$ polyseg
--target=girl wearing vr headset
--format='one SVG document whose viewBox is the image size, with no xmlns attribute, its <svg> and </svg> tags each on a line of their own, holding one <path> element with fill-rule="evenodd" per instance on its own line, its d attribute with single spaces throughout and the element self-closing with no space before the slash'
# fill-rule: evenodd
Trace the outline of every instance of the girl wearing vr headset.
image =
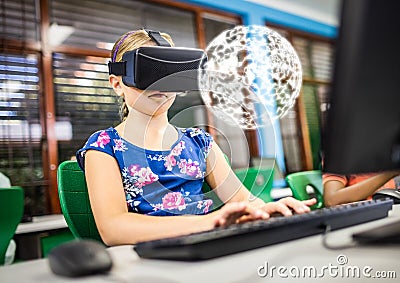
<svg viewBox="0 0 400 283">
<path fill-rule="evenodd" d="M 153 90 L 143 90 L 125 84 L 121 75 L 110 74 L 109 79 L 110 83 L 117 95 L 123 99 L 122 110 L 123 122 L 117 126 L 94 133 L 77 153 L 78 163 L 85 172 L 91 206 L 99 232 L 104 242 L 109 245 L 132 244 L 137 242 L 181 235 L 208 230 L 238 222 L 269 218 L 271 214 L 277 212 L 287 216 L 292 214 L 291 210 L 297 213 L 306 213 L 317 200 L 298 201 L 291 197 L 282 199 L 276 202 L 266 203 L 252 195 L 242 184 L 232 171 L 221 150 L 208 133 L 196 128 L 181 129 L 170 124 L 166 114 L 175 99 L 176 93 Z M 121 62 L 124 54 L 132 50 L 164 44 L 173 45 L 170 35 L 151 31 L 139 30 L 126 33 L 117 40 L 112 51 L 112 62 Z M 225 204 L 220 209 L 212 211 L 212 201 L 202 191 L 202 185 L 205 180 Z"/>
</svg>

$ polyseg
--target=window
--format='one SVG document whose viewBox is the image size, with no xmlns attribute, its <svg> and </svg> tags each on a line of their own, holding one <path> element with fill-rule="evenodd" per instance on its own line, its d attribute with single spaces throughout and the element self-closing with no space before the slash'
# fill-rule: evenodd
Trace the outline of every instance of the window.
<svg viewBox="0 0 400 283">
<path fill-rule="evenodd" d="M 75 156 L 76 150 L 81 147 L 90 134 L 98 130 L 106 128 L 116 124 L 120 121 L 119 112 L 119 104 L 117 96 L 109 85 L 107 63 L 108 59 L 91 56 L 74 56 L 58 53 L 53 54 L 53 65 L 56 105 L 56 131 L 59 124 L 58 151 L 59 161 L 68 160 Z"/>
<path fill-rule="evenodd" d="M 1 20 L 0 24 L 1 28 L 1 38 L 4 39 L 20 40 L 25 41 L 35 41 L 39 40 L 39 35 L 38 25 L 39 19 L 37 16 L 37 8 L 34 4 L 38 1 L 28 0 L 16 0 L 14 1 L 0 0 L 0 16 Z M 3 45 L 6 42 L 2 42 Z"/>
<path fill-rule="evenodd" d="M 240 23 L 239 19 L 235 18 L 229 18 L 216 15 L 208 13 L 203 13 L 202 15 L 203 19 L 205 36 L 206 42 L 207 44 L 211 42 L 214 38 L 222 32 L 226 30 L 234 28 L 236 25 L 240 24 Z"/>
<path fill-rule="evenodd" d="M 177 46 L 195 47 L 197 44 L 195 36 L 194 15 L 191 11 L 178 10 L 172 7 L 165 7 L 154 4 L 138 1 L 125 1 L 113 0 L 109 1 L 101 0 L 53 0 L 51 3 L 51 23 L 50 30 L 56 35 L 61 31 L 68 31 L 63 33 L 68 37 L 58 39 L 53 43 L 85 48 L 110 50 L 118 37 L 128 31 L 139 29 L 143 27 L 163 31 L 168 31 L 173 38 Z"/>
<path fill-rule="evenodd" d="M 326 112 L 329 108 L 328 99 L 328 95 L 332 74 L 334 49 L 332 40 L 325 38 L 315 36 L 281 27 L 267 25 L 278 32 L 292 43 L 301 61 L 303 72 L 303 86 L 299 97 L 295 106 L 291 109 L 287 115 L 280 120 L 283 145 L 286 158 L 287 173 L 305 170 L 320 169 L 320 158 L 321 134 L 326 118 Z"/>
<path fill-rule="evenodd" d="M 38 54 L 22 54 L 0 53 L 0 83 L 1 87 L 0 94 L 0 171 L 4 174 L 9 177 L 12 185 L 18 185 L 25 188 L 25 197 L 26 201 L 25 214 L 40 214 L 46 212 L 45 198 L 43 197 L 43 193 L 47 187 L 47 183 L 43 171 L 41 142 L 42 140 L 42 130 L 40 122 L 40 81 L 38 62 L 39 59 Z M 32 202 L 36 205 L 31 206 Z"/>
</svg>

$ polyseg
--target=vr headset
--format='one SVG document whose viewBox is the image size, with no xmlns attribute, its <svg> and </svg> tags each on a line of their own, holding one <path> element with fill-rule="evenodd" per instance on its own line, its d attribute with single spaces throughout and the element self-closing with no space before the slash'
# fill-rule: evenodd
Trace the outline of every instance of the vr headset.
<svg viewBox="0 0 400 283">
<path fill-rule="evenodd" d="M 199 49 L 170 47 L 170 44 L 156 31 L 146 31 L 149 35 L 159 46 L 145 47 L 141 47 L 124 53 L 121 62 L 108 62 L 109 74 L 122 76 L 122 80 L 125 85 L 138 88 L 142 90 L 146 89 L 164 91 L 189 91 L 198 89 L 198 71 L 203 68 L 207 58 L 203 50 Z"/>
</svg>

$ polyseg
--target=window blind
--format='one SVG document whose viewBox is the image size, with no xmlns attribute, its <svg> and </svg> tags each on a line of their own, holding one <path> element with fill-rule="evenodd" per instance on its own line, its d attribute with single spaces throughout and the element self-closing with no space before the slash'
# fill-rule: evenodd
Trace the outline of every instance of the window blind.
<svg viewBox="0 0 400 283">
<path fill-rule="evenodd" d="M 294 47 L 300 58 L 303 70 L 303 76 L 307 78 L 312 78 L 320 80 L 330 81 L 332 73 L 333 61 L 333 48 L 332 44 L 326 42 L 308 39 L 309 38 L 303 38 L 298 36 L 294 36 L 292 43 Z"/>
<path fill-rule="evenodd" d="M 39 36 L 38 27 L 39 19 L 38 14 L 36 8 L 36 0 L 16 0 L 10 1 L 4 0 L 0 0 L 0 38 L 6 39 L 10 39 L 26 41 L 32 41 L 39 40 Z"/>
<path fill-rule="evenodd" d="M 195 37 L 194 17 L 192 13 L 188 11 L 179 10 L 175 8 L 165 7 L 144 2 L 136 1 L 121 1 L 113 0 L 109 1 L 97 0 L 88 0 L 84 1 L 76 0 L 51 0 L 51 24 L 57 35 L 57 30 L 61 30 L 65 29 L 69 31 L 69 36 L 57 41 L 58 44 L 88 48 L 111 49 L 114 42 L 123 34 L 128 31 L 139 29 L 145 27 L 150 29 L 154 29 L 169 33 L 177 46 L 195 47 L 197 44 Z"/>
<path fill-rule="evenodd" d="M 64 54 L 55 53 L 53 57 L 55 94 L 56 106 L 56 119 L 58 123 L 71 130 L 71 135 L 66 135 L 65 140 L 59 139 L 59 158 L 60 162 L 68 159 L 75 155 L 76 150 L 82 146 L 91 133 L 117 124 L 119 120 L 119 102 L 117 96 L 109 85 L 107 63 L 108 59 L 90 56 L 72 56 Z"/>
<path fill-rule="evenodd" d="M 25 190 L 25 214 L 33 215 L 37 215 L 46 213 L 46 206 L 43 191 L 47 187 L 47 182 L 43 177 L 41 138 L 42 136 L 39 119 L 40 103 L 40 97 L 39 93 L 40 89 L 38 58 L 38 54 L 12 54 L 4 52 L 0 54 L 0 171 L 10 178 L 12 185 L 22 186 Z M 34 206 L 30 205 L 35 202 Z"/>
</svg>

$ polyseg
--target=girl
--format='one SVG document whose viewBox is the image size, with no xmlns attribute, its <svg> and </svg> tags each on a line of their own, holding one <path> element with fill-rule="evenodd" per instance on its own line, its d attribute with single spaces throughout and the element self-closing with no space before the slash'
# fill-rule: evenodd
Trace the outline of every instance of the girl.
<svg viewBox="0 0 400 283">
<path fill-rule="evenodd" d="M 291 209 L 298 213 L 310 211 L 309 207 L 315 203 L 315 199 L 300 202 L 292 198 L 287 198 L 271 203 L 266 203 L 255 197 L 244 187 L 228 165 L 221 150 L 209 134 L 199 129 L 179 129 L 168 123 L 167 112 L 175 99 L 175 93 L 155 91 L 145 91 L 124 85 L 120 76 L 110 75 L 109 81 L 117 95 L 123 98 L 122 108 L 123 120 L 118 126 L 94 133 L 77 153 L 77 160 L 85 173 L 90 201 L 97 227 L 104 242 L 108 245 L 133 244 L 137 242 L 181 235 L 213 229 L 218 226 L 225 226 L 236 222 L 269 218 L 271 213 L 278 212 L 284 215 L 292 215 Z M 120 37 L 115 44 L 110 57 L 115 62 L 121 61 L 124 52 L 145 46 L 155 46 L 155 43 L 144 30 L 129 32 Z M 221 209 L 211 212 L 212 200 L 205 198 L 201 190 L 204 178 L 225 204 Z M 173 45 L 170 35 L 162 33 L 161 36 Z"/>
</svg>

